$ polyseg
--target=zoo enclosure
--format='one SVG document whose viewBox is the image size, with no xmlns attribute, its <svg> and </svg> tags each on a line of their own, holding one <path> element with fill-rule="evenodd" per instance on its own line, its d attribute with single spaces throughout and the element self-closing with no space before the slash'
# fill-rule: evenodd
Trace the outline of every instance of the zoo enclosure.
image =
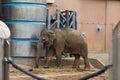
<svg viewBox="0 0 120 80">
<path fill-rule="evenodd" d="M 10 56 L 10 43 L 9 45 L 8 40 L 5 40 L 5 44 L 4 44 L 2 39 L 6 39 L 9 37 L 10 37 L 10 34 L 9 29 L 7 33 L 7 29 L 6 31 L 2 31 L 6 29 L 2 29 L 1 29 L 1 31 L 5 36 L 5 38 L 4 37 L 4 36 L 1 37 L 0 35 L 1 39 L 1 43 L 0 52 L 1 52 L 0 65 L 1 66 L 0 69 L 0 73 L 4 74 L 0 77 L 1 79 L 2 80 L 9 80 L 9 64 L 12 64 L 13 67 L 21 71 L 34 78 L 38 80 L 47 80 L 43 78 L 37 76 L 22 68 L 18 66 L 13 62 L 11 57 Z M 99 71 L 92 74 L 91 74 L 79 79 L 80 80 L 86 80 L 95 76 L 97 76 L 102 73 L 105 72 L 108 68 L 112 66 L 112 64 L 110 64 L 106 65 L 105 67 L 102 67 L 104 68 Z M 3 28 L 7 26 L 5 25 L 6 26 L 2 25 L 0 27 L 2 28 L 3 26 Z M 4 46 L 4 53 L 3 50 L 3 44 Z M 8 37 L 5 35 L 6 34 L 8 35 Z"/>
</svg>

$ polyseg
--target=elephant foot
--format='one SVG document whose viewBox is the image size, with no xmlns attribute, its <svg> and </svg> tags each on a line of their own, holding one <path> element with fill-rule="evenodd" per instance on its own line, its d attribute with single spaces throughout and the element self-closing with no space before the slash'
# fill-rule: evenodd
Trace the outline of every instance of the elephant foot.
<svg viewBox="0 0 120 80">
<path fill-rule="evenodd" d="M 74 66 L 71 68 L 75 69 L 79 71 L 80 69 L 80 67 L 78 66 Z"/>
<path fill-rule="evenodd" d="M 33 67 L 35 68 L 39 68 L 39 66 L 37 65 L 35 66 Z"/>
<path fill-rule="evenodd" d="M 49 67 L 48 66 L 44 66 L 43 68 L 48 69 Z"/>
<path fill-rule="evenodd" d="M 78 66 L 72 66 L 72 68 L 81 68 Z"/>
<path fill-rule="evenodd" d="M 60 65 L 61 66 L 57 66 L 57 69 L 62 69 L 64 67 Z"/>
<path fill-rule="evenodd" d="M 86 71 L 90 70 L 90 67 L 85 67 L 84 70 Z"/>
<path fill-rule="evenodd" d="M 86 65 L 84 68 L 84 70 L 90 70 L 91 66 L 90 65 Z"/>
</svg>

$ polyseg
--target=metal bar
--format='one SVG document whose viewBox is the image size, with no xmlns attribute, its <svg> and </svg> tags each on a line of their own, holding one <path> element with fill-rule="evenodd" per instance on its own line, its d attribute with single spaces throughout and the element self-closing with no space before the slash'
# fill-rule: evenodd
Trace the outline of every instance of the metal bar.
<svg viewBox="0 0 120 80">
<path fill-rule="evenodd" d="M 55 25 L 57 22 L 58 21 L 54 21 L 53 25 L 52 23 L 51 26 L 51 27 Z"/>
<path fill-rule="evenodd" d="M 69 28 L 69 10 L 66 10 L 66 27 Z"/>
<path fill-rule="evenodd" d="M 69 20 L 72 18 L 73 14 L 73 12 L 70 12 Z"/>
<path fill-rule="evenodd" d="M 71 21 L 69 26 L 70 26 L 71 29 L 74 22 L 72 21 Z"/>
<path fill-rule="evenodd" d="M 57 28 L 60 28 L 60 14 L 61 14 L 60 10 L 56 10 L 56 16 L 57 24 Z"/>
<path fill-rule="evenodd" d="M 65 18 L 61 12 L 60 17 L 60 26 L 62 27 L 66 26 L 64 25 L 65 21 Z"/>
<path fill-rule="evenodd" d="M 65 27 L 62 21 L 61 23 L 60 23 L 62 27 Z"/>
<path fill-rule="evenodd" d="M 3 61 L 4 55 L 3 48 L 4 40 L 0 38 L 0 80 L 5 80 L 3 79 L 4 75 L 4 71 L 3 68 L 4 70 Z"/>
<path fill-rule="evenodd" d="M 75 20 L 76 16 L 75 15 L 75 11 L 71 12 L 73 13 L 72 20 L 72 26 L 71 27 L 75 29 Z"/>
<path fill-rule="evenodd" d="M 4 57 L 9 57 L 10 55 L 10 44 L 8 40 L 5 40 L 4 43 Z M 4 67 L 4 79 L 2 80 L 9 80 L 9 64 L 5 62 L 3 63 Z"/>
<path fill-rule="evenodd" d="M 65 15 L 64 17 L 63 14 L 60 14 L 63 19 L 64 20 L 66 21 Z"/>
<path fill-rule="evenodd" d="M 51 23 L 51 13 L 49 9 L 47 9 L 47 27 L 46 25 L 47 29 L 50 29 Z"/>
<path fill-rule="evenodd" d="M 75 10 L 75 29 L 77 29 L 77 12 Z"/>
</svg>

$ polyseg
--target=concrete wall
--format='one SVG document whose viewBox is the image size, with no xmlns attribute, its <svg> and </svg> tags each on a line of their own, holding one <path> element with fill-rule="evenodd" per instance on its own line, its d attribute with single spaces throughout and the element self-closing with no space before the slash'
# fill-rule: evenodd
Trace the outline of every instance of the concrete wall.
<svg viewBox="0 0 120 80">
<path fill-rule="evenodd" d="M 77 29 L 81 31 L 81 32 L 85 32 L 86 34 L 86 39 L 88 43 L 89 51 L 90 52 L 107 52 L 112 38 L 112 31 L 117 22 L 120 20 L 120 9 L 119 11 L 120 7 L 120 1 L 116 1 L 112 0 L 111 1 L 99 0 L 73 0 L 75 1 L 71 0 L 55 0 L 55 3 L 51 4 L 47 4 L 47 8 L 51 10 L 52 12 L 53 13 L 54 13 L 56 9 L 65 10 L 73 10 L 77 11 Z M 99 32 L 96 31 L 96 26 L 99 25 L 102 27 L 102 30 Z"/>
</svg>

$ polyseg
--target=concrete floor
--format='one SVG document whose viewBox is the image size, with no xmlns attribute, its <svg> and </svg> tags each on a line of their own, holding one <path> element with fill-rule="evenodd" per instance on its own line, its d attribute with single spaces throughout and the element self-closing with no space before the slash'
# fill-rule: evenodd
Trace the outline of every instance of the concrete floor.
<svg viewBox="0 0 120 80">
<path fill-rule="evenodd" d="M 105 64 L 109 63 L 109 53 L 89 53 L 88 57 L 92 59 L 97 59 L 101 61 L 101 62 Z"/>
<path fill-rule="evenodd" d="M 104 65 L 108 64 L 109 60 L 108 62 L 109 58 L 109 54 L 107 53 L 89 53 L 88 55 L 90 62 L 92 66 L 99 69 L 103 67 Z M 36 60 L 32 59 L 14 59 L 14 61 L 15 63 L 24 65 L 28 66 L 32 66 L 33 68 L 34 64 L 34 61 Z M 62 61 L 63 66 L 72 66 L 74 59 L 74 57 L 64 57 L 63 56 Z M 53 67 L 54 66 L 56 65 L 56 61 L 55 58 L 53 58 L 50 63 Z M 40 62 L 40 66 L 43 66 L 44 64 L 44 59 L 41 59 Z M 80 65 L 84 65 L 83 61 L 81 58 Z"/>
</svg>

